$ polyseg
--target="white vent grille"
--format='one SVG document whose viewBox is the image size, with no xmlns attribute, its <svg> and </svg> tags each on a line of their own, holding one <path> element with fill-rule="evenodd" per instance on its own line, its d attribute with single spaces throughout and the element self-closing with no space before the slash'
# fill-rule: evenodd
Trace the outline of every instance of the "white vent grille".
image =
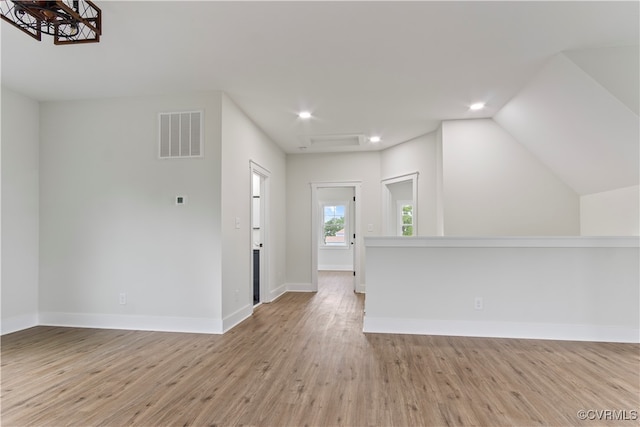
<svg viewBox="0 0 640 427">
<path fill-rule="evenodd" d="M 181 158 L 202 157 L 202 141 L 203 111 L 189 111 L 185 112 L 159 113 L 159 158 Z"/>
</svg>

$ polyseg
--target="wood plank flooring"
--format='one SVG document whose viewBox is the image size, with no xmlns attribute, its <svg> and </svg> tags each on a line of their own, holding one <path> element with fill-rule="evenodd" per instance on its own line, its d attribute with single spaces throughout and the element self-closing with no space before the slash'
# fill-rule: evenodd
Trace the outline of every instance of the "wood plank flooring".
<svg viewBox="0 0 640 427">
<path fill-rule="evenodd" d="M 640 346 L 631 344 L 595 343 L 377 334 L 362 334 L 363 296 L 354 294 L 344 273 L 320 273 L 319 293 L 288 293 L 273 303 L 260 305 L 252 317 L 223 336 L 150 332 L 44 327 L 33 328 L 2 337 L 1 362 L 1 420 L 3 426 L 217 426 L 236 425 L 277 426 L 435 426 L 468 425 L 484 426 L 577 425 L 640 425 L 631 419 L 640 408 Z M 577 411 L 619 411 L 611 414 L 588 412 L 590 419 L 580 421 Z"/>
</svg>

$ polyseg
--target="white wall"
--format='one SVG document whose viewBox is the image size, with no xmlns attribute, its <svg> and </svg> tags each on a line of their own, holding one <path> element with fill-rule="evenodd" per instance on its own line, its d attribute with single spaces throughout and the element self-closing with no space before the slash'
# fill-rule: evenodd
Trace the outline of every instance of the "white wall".
<svg viewBox="0 0 640 427">
<path fill-rule="evenodd" d="M 45 324 L 144 329 L 222 332 L 221 271 L 221 183 L 220 92 L 203 92 L 189 95 L 122 98 L 65 102 L 46 102 L 41 105 L 40 220 L 40 321 Z M 158 112 L 204 109 L 204 158 L 158 160 Z M 175 195 L 187 195 L 187 205 L 175 205 Z M 119 305 L 118 297 L 121 292 L 127 293 L 127 305 Z"/>
<path fill-rule="evenodd" d="M 610 191 L 581 196 L 580 200 L 581 216 L 581 235 L 588 236 L 638 236 L 640 232 L 640 186 L 633 186 Z"/>
<path fill-rule="evenodd" d="M 223 270 L 222 287 L 224 330 L 228 329 L 251 313 L 253 306 L 251 268 L 251 185 L 250 162 L 251 160 L 270 172 L 268 201 L 270 222 L 267 226 L 268 276 L 269 287 L 265 300 L 270 301 L 285 291 L 284 281 L 285 275 L 285 237 L 287 228 L 285 204 L 286 160 L 284 152 L 242 112 L 228 96 L 223 95 L 222 101 L 222 243 L 224 250 L 222 256 Z M 240 228 L 236 228 L 235 223 L 236 216 L 240 219 Z"/>
<path fill-rule="evenodd" d="M 418 235 L 437 235 L 437 150 L 436 131 L 389 148 L 381 152 L 381 180 L 388 179 L 412 173 L 418 172 Z"/>
<path fill-rule="evenodd" d="M 448 121 L 442 123 L 443 162 L 444 235 L 485 235 L 489 236 L 512 235 L 579 235 L 579 199 L 577 194 L 558 178 L 523 146 L 491 119 Z"/>
<path fill-rule="evenodd" d="M 356 231 L 357 236 L 372 235 L 380 235 L 381 229 L 380 153 L 376 152 L 366 152 L 364 153 L 317 154 L 303 154 L 287 155 L 287 233 L 286 237 L 287 257 L 287 283 L 290 288 L 301 289 L 311 289 L 311 231 L 311 182 L 345 182 L 362 181 L 361 220 Z M 364 285 L 366 280 L 362 271 L 357 285 Z M 356 244 L 362 244 L 362 239 L 358 236 Z M 363 253 L 360 265 L 364 265 L 364 255 Z M 367 231 L 370 224 L 372 231 Z"/>
<path fill-rule="evenodd" d="M 626 46 L 614 46 L 563 51 L 563 54 L 609 92 L 617 98 L 638 116 L 640 112 L 640 80 L 638 76 L 640 72 L 640 51 L 637 44 Z"/>
<path fill-rule="evenodd" d="M 388 184 L 391 194 L 393 203 L 402 200 L 411 200 L 413 196 L 412 186 L 410 181 L 403 181 L 391 184 Z"/>
<path fill-rule="evenodd" d="M 579 195 L 591 194 L 639 184 L 640 132 L 640 118 L 629 107 L 564 54 L 558 54 L 517 94 L 494 116 L 495 121 L 523 144 L 552 171 Z M 624 81 L 631 75 L 637 81 L 638 73 L 627 70 L 620 72 L 615 71 L 634 61 L 616 61 L 614 56 L 596 54 L 601 60 L 613 62 L 603 63 L 598 69 L 606 69 L 609 78 Z M 637 98 L 637 83 L 628 85 L 623 83 L 629 98 Z M 580 62 L 595 75 L 600 74 L 581 60 Z M 638 47 L 635 46 L 635 61 L 638 62 Z"/>
<path fill-rule="evenodd" d="M 322 245 L 322 239 L 319 240 L 320 245 L 318 249 L 318 270 L 341 271 L 353 271 L 354 252 L 353 245 L 348 244 L 346 247 L 331 247 L 327 248 Z M 317 209 L 321 209 L 324 203 L 344 203 L 347 207 L 351 206 L 354 194 L 353 188 L 345 187 L 340 188 L 319 188 L 317 197 L 320 205 Z M 347 228 L 345 232 L 348 240 L 348 234 L 353 234 L 351 223 L 351 212 L 348 210 L 346 221 Z M 321 213 L 320 218 L 323 218 Z"/>
<path fill-rule="evenodd" d="M 409 181 L 402 181 L 389 184 L 383 183 L 382 185 L 387 187 L 388 192 L 388 196 L 384 197 L 384 187 L 383 190 L 383 200 L 387 199 L 389 206 L 384 206 L 385 202 L 383 201 L 383 218 L 385 214 L 385 209 L 387 210 L 386 215 L 388 222 L 385 235 L 394 236 L 402 235 L 399 229 L 399 222 L 402 218 L 398 211 L 398 203 L 402 201 L 412 201 L 414 192 L 413 189 L 413 180 Z M 419 222 L 414 222 L 414 230 L 419 229 L 419 227 L 415 227 Z M 419 208 L 415 210 L 419 215 Z"/>
<path fill-rule="evenodd" d="M 637 238 L 589 238 L 575 237 L 488 238 L 373 238 L 367 240 L 367 292 L 364 326 L 364 332 L 396 333 L 603 341 L 639 342 L 640 261 Z M 482 310 L 475 310 L 476 297 L 482 298 Z"/>
<path fill-rule="evenodd" d="M 2 216 L 1 221 L 2 235 L 1 314 L 2 334 L 8 333 L 38 325 L 38 282 L 39 270 L 38 263 L 39 241 L 39 185 L 38 181 L 39 149 L 39 103 L 3 87 L 2 91 L 1 130 L 2 153 L 1 164 L 1 176 Z"/>
</svg>

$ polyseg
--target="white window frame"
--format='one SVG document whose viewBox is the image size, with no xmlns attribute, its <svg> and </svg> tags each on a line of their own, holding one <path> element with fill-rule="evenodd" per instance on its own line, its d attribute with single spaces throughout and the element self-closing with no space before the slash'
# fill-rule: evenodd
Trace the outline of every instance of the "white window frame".
<svg viewBox="0 0 640 427">
<path fill-rule="evenodd" d="M 342 200 L 340 201 L 322 201 L 319 206 L 320 214 L 320 220 L 319 247 L 323 249 L 347 250 L 350 246 L 350 241 L 349 237 L 350 229 L 350 223 L 349 200 Z M 324 211 L 325 207 L 329 207 L 332 206 L 344 206 L 345 211 L 344 214 L 344 225 L 345 239 L 344 243 L 340 243 L 326 244 L 324 237 L 324 226 L 325 222 Z"/>
<path fill-rule="evenodd" d="M 407 225 L 411 225 L 413 227 L 411 236 L 415 236 L 415 206 L 412 200 L 397 200 L 397 235 L 399 236 L 410 237 L 408 236 L 404 236 L 402 230 L 403 226 Z M 403 207 L 408 205 L 411 206 L 412 220 L 412 224 L 403 224 Z"/>
</svg>

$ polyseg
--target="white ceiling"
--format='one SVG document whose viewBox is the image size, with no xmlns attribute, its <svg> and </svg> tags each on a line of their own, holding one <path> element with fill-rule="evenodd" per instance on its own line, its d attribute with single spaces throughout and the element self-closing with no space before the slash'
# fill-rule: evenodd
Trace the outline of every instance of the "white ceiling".
<svg viewBox="0 0 640 427">
<path fill-rule="evenodd" d="M 567 57 L 587 73 L 604 88 L 617 98 L 633 112 L 636 116 L 640 114 L 640 50 L 638 45 L 632 46 L 615 47 L 594 49 L 585 49 L 563 52 Z"/>
<path fill-rule="evenodd" d="M 638 2 L 214 2 L 210 1 L 123 2 L 95 0 L 103 12 L 103 33 L 100 43 L 72 46 L 54 46 L 48 35 L 40 43 L 2 22 L 2 84 L 37 100 L 57 100 L 159 94 L 222 89 L 284 150 L 294 154 L 314 136 L 349 135 L 381 135 L 383 143 L 362 145 L 361 150 L 386 148 L 434 130 L 441 120 L 493 116 L 533 78 L 554 55 L 569 49 L 638 45 Z M 467 105 L 484 100 L 488 106 L 483 112 L 470 112 Z M 295 116 L 298 110 L 309 109 L 314 117 L 305 123 Z"/>
<path fill-rule="evenodd" d="M 640 145 L 640 121 L 638 115 L 606 86 L 618 88 L 619 84 L 609 85 L 613 75 L 618 75 L 617 82 L 625 82 L 625 87 L 633 87 L 640 75 L 638 71 L 638 50 L 628 57 L 623 55 L 613 64 L 627 64 L 636 74 L 629 82 L 626 71 L 615 68 L 605 73 L 604 85 L 562 53 L 557 55 L 511 100 L 495 115 L 494 120 L 510 133 L 578 194 L 584 195 L 637 185 L 639 177 Z M 582 50 L 579 56 L 584 64 L 593 64 L 593 60 Z M 593 54 L 594 59 L 611 56 L 597 48 Z M 638 99 L 638 92 L 632 98 Z M 598 66 L 595 71 L 603 71 Z"/>
</svg>

